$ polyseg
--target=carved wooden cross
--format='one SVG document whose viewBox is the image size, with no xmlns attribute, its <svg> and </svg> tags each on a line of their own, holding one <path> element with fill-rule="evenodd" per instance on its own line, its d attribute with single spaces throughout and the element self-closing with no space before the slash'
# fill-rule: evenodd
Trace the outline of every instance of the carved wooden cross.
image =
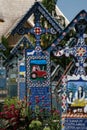
<svg viewBox="0 0 87 130">
<path fill-rule="evenodd" d="M 76 45 L 72 48 L 66 47 L 65 49 L 58 51 L 53 54 L 56 56 L 62 56 L 64 53 L 66 57 L 69 57 L 70 55 L 74 56 L 77 60 L 76 67 L 77 65 L 77 69 L 75 71 L 76 76 L 78 74 L 83 75 L 87 74 L 85 72 L 85 68 L 87 65 L 85 62 L 85 61 L 87 57 L 87 45 L 85 43 L 85 39 L 87 36 L 86 34 L 83 34 L 79 37 L 78 37 Z"/>
</svg>

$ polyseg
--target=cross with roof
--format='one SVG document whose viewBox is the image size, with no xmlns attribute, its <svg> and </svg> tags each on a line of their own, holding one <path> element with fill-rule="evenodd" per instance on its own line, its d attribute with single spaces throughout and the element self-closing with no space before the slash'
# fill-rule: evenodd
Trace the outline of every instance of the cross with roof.
<svg viewBox="0 0 87 130">
<path fill-rule="evenodd" d="M 77 39 L 76 45 L 74 47 L 70 48 L 68 47 L 70 46 L 65 47 L 65 49 L 60 50 L 56 52 L 54 52 L 54 55 L 57 56 L 62 56 L 64 53 L 66 57 L 69 57 L 71 55 L 75 57 L 77 61 L 76 65 L 77 67 L 76 71 L 75 69 L 75 74 L 78 75 L 78 74 L 81 75 L 86 75 L 85 68 L 86 66 L 87 68 L 87 63 L 86 65 L 85 61 L 87 57 L 87 45 L 85 43 L 85 38 L 87 38 L 87 34 L 84 33 L 87 26 L 87 23 L 86 25 L 83 21 L 82 23 L 83 20 L 79 20 L 77 24 L 76 25 L 76 30 L 78 34 Z"/>
<path fill-rule="evenodd" d="M 34 35 L 35 36 L 36 48 L 37 46 L 40 50 L 41 36 L 44 34 L 49 34 L 47 33 L 51 34 L 54 34 L 62 32 L 62 28 L 60 26 L 55 20 L 55 19 L 51 17 L 51 16 L 48 12 L 42 5 L 41 3 L 36 1 L 35 3 L 29 10 L 25 15 L 19 22 L 13 30 L 12 30 L 11 34 L 14 35 L 16 33 L 18 33 L 20 35 L 28 34 L 29 33 Z M 30 28 L 24 26 L 24 24 L 33 13 L 34 19 L 34 27 Z M 41 16 L 43 16 L 52 27 L 48 28 L 49 27 L 42 27 L 41 22 Z"/>
<path fill-rule="evenodd" d="M 40 11 L 36 10 L 36 12 L 34 12 L 34 25 L 35 23 L 34 27 L 30 28 L 25 28 L 25 32 L 23 33 L 28 34 L 29 33 L 34 35 L 35 37 L 36 42 L 36 46 L 40 46 L 41 39 L 41 35 L 49 33 L 50 34 L 56 34 L 56 31 L 52 28 L 45 28 L 41 26 L 40 21 L 41 14 Z M 20 28 L 18 33 L 21 34 L 21 28 Z"/>
</svg>

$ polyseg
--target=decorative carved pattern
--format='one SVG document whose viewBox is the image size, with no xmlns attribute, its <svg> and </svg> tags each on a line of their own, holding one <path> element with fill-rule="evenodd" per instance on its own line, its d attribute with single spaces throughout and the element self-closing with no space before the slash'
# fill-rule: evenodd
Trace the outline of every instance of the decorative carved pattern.
<svg viewBox="0 0 87 130">
<path fill-rule="evenodd" d="M 76 67 L 75 73 L 76 75 L 80 74 L 81 75 L 86 75 L 85 69 L 86 65 L 85 61 L 87 57 L 87 45 L 85 43 L 85 39 L 87 36 L 85 33 L 84 33 L 87 26 L 87 21 L 86 14 L 87 16 L 86 12 L 82 11 L 81 14 L 77 15 L 77 16 L 73 22 L 73 23 L 77 23 L 75 24 L 74 25 L 78 35 L 77 36 L 77 42 L 75 43 L 76 45 L 74 47 L 70 48 L 68 46 L 66 47 L 64 48 L 66 49 L 60 50 L 54 53 L 55 56 L 62 56 L 64 53 L 66 57 L 69 57 L 70 55 L 74 56 L 77 60 L 77 65 L 76 63 L 77 69 Z M 60 41 L 66 36 L 66 35 L 69 30 L 69 26 L 67 31 L 67 27 L 60 36 L 60 40 L 59 39 L 58 37 L 57 41 Z"/>
</svg>

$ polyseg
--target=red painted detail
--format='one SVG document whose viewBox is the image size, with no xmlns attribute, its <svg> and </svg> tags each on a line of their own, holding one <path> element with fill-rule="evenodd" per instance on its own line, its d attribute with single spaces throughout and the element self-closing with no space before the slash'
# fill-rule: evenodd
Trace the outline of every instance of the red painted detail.
<svg viewBox="0 0 87 130">
<path fill-rule="evenodd" d="M 41 70 L 39 66 L 38 65 L 34 65 L 32 68 L 32 71 L 31 76 L 33 79 L 40 78 L 47 78 L 47 72 L 45 70 Z"/>
<path fill-rule="evenodd" d="M 34 32 L 38 35 L 40 35 L 42 31 L 40 27 L 36 27 L 34 30 Z"/>
</svg>

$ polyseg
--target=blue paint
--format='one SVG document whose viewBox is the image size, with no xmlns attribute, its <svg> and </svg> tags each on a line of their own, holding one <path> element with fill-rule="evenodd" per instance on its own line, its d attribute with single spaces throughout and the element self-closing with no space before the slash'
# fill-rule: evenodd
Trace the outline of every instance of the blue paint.
<svg viewBox="0 0 87 130">
<path fill-rule="evenodd" d="M 65 121 L 65 129 L 63 130 L 87 130 L 87 118 L 66 118 Z"/>
<path fill-rule="evenodd" d="M 26 71 L 25 66 L 21 65 L 20 64 L 19 71 L 21 72 L 25 72 Z"/>
<path fill-rule="evenodd" d="M 19 94 L 19 99 L 22 100 L 23 100 L 26 94 L 25 92 L 26 92 L 25 86 L 25 82 L 20 82 L 19 85 L 19 91 L 20 89 Z"/>
<path fill-rule="evenodd" d="M 30 63 L 30 64 L 43 65 L 47 64 L 47 61 L 43 59 L 40 60 L 36 59 L 35 60 L 31 60 Z"/>
</svg>

